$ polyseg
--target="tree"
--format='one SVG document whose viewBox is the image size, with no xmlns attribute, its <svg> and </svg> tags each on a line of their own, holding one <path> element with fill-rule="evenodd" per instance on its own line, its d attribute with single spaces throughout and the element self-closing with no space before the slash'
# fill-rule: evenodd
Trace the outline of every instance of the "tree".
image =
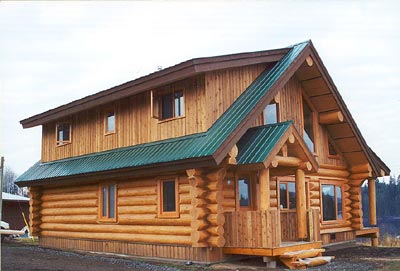
<svg viewBox="0 0 400 271">
<path fill-rule="evenodd" d="M 17 175 L 11 168 L 7 167 L 5 167 L 3 178 L 3 184 L 2 191 L 5 192 L 12 194 L 19 194 L 19 188 L 15 185 L 15 181 L 17 177 Z"/>
</svg>

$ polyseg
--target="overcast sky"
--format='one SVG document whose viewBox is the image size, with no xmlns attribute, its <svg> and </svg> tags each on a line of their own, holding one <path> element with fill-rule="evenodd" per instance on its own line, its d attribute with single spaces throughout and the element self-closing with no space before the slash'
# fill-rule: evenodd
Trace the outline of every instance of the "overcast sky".
<svg viewBox="0 0 400 271">
<path fill-rule="evenodd" d="M 368 144 L 396 174 L 400 174 L 400 6 L 399 1 L 346 1 L 323 3 L 315 1 L 285 1 L 183 2 L 75 2 L 14 2 L 0 1 L 0 155 L 5 156 L 6 164 L 19 175 L 40 159 L 41 137 L 41 126 L 23 130 L 18 121 L 36 114 L 147 74 L 156 70 L 158 66 L 167 67 L 192 58 L 285 47 L 311 38 L 315 46 Z"/>
</svg>

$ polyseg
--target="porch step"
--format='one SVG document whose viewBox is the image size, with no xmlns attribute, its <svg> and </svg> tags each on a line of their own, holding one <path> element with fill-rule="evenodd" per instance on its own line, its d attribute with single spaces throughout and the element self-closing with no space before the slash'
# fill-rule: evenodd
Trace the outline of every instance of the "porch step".
<svg viewBox="0 0 400 271">
<path fill-rule="evenodd" d="M 335 257 L 331 256 L 322 256 L 322 253 L 325 252 L 325 249 L 311 249 L 309 250 L 305 250 L 290 252 L 284 254 L 279 256 L 280 260 L 290 269 L 304 269 L 307 267 L 322 265 L 330 262 Z"/>
</svg>

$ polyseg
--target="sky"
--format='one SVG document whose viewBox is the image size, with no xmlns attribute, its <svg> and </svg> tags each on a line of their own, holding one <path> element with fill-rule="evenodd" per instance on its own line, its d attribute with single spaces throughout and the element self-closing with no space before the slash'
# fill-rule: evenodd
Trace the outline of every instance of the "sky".
<svg viewBox="0 0 400 271">
<path fill-rule="evenodd" d="M 86 1 L 56 2 L 0 1 L 0 155 L 5 157 L 6 165 L 20 175 L 41 158 L 41 127 L 22 129 L 19 121 L 80 98 L 131 80 L 155 71 L 160 67 L 165 68 L 192 58 L 286 47 L 296 43 L 311 39 L 363 135 L 369 145 L 391 169 L 393 174 L 400 174 L 400 53 L 400 1 L 207 1 L 203 2 L 171 1 L 128 2 Z"/>
</svg>

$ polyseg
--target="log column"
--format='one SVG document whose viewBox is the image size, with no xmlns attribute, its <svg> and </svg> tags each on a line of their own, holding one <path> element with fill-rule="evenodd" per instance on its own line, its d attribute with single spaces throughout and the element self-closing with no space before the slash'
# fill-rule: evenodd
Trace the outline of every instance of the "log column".
<svg viewBox="0 0 400 271">
<path fill-rule="evenodd" d="M 375 226 L 377 225 L 376 212 L 376 194 L 375 179 L 369 179 L 368 182 L 368 187 L 369 207 L 369 216 L 370 224 L 371 226 Z M 376 233 L 375 236 L 371 238 L 371 245 L 374 247 L 378 247 L 378 237 Z"/>
<path fill-rule="evenodd" d="M 269 210 L 270 206 L 270 179 L 269 168 L 265 168 L 267 169 L 262 169 L 260 172 L 260 209 L 261 211 L 265 211 Z"/>
<path fill-rule="evenodd" d="M 295 188 L 296 186 L 296 204 L 297 222 L 298 238 L 301 239 L 306 239 L 307 237 L 307 223 L 304 223 L 307 221 L 306 206 L 305 180 L 305 174 L 304 170 L 300 169 L 297 169 L 296 172 L 295 178 L 296 183 Z"/>
</svg>

